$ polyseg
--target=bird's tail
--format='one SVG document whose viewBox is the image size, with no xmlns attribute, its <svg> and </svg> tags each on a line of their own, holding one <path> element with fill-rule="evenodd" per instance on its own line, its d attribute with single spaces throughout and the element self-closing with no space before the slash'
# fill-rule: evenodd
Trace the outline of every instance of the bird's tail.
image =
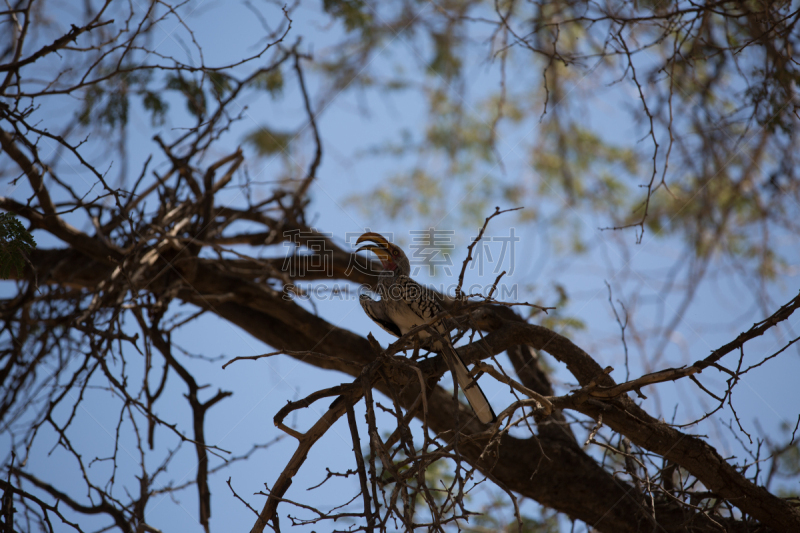
<svg viewBox="0 0 800 533">
<path fill-rule="evenodd" d="M 455 379 L 463 391 L 470 405 L 480 421 L 486 424 L 496 421 L 496 416 L 484 393 L 480 387 L 470 376 L 467 368 L 458 354 L 449 342 L 439 343 L 444 345 L 441 351 L 443 356 Z"/>
</svg>

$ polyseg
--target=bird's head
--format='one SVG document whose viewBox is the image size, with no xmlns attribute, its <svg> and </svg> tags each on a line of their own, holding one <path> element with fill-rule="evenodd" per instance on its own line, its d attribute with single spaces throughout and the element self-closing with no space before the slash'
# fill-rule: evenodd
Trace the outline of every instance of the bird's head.
<svg viewBox="0 0 800 533">
<path fill-rule="evenodd" d="M 410 264 L 408 259 L 402 249 L 391 243 L 380 234 L 372 232 L 367 232 L 358 238 L 356 245 L 365 242 L 372 242 L 377 244 L 370 244 L 362 246 L 355 251 L 372 251 L 377 255 L 385 270 L 400 274 L 410 275 Z"/>
</svg>

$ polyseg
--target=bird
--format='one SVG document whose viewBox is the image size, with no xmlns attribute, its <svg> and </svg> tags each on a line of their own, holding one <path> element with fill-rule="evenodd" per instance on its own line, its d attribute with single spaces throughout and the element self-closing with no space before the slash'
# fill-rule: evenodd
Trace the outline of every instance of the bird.
<svg viewBox="0 0 800 533">
<path fill-rule="evenodd" d="M 436 298 L 436 293 L 413 280 L 410 276 L 410 263 L 403 250 L 378 233 L 366 232 L 357 239 L 356 245 L 366 242 L 376 243 L 362 246 L 356 252 L 371 251 L 377 255 L 383 267 L 378 277 L 377 292 L 382 298 L 376 301 L 366 294 L 360 294 L 359 301 L 366 314 L 383 329 L 395 337 L 399 337 L 416 327 L 424 324 L 443 312 L 443 308 Z M 440 338 L 434 339 L 433 347 L 440 352 L 479 420 L 485 424 L 494 423 L 496 416 L 483 391 L 470 375 L 466 365 L 453 347 L 449 329 L 442 321 L 438 321 L 433 327 Z M 418 335 L 422 341 L 432 336 L 430 332 L 423 330 Z"/>
</svg>

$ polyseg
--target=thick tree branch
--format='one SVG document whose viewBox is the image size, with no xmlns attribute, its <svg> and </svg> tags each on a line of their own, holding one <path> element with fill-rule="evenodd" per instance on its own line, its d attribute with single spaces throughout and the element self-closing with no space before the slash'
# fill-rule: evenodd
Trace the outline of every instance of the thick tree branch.
<svg viewBox="0 0 800 533">
<path fill-rule="evenodd" d="M 338 362 L 336 358 L 366 365 L 374 359 L 374 352 L 366 339 L 330 324 L 270 290 L 226 275 L 207 261 L 194 270 L 190 286 L 180 290 L 178 297 L 219 314 L 275 348 L 305 352 L 299 359 L 322 368 L 333 369 L 355 376 L 356 367 Z M 608 505 L 617 504 L 618 511 L 605 516 L 604 520 L 618 525 L 637 512 L 636 501 L 629 510 L 619 504 L 628 487 L 615 497 L 619 483 L 611 478 L 580 450 L 541 436 L 538 443 L 506 437 L 501 440 L 499 458 L 490 462 L 480 459 L 488 437 L 481 437 L 461 451 L 476 464 L 508 479 L 512 489 L 590 523 L 606 513 Z M 688 470 L 713 491 L 729 499 L 744 511 L 777 528 L 791 527 L 800 522 L 800 515 L 787 503 L 753 484 L 719 456 L 713 448 L 700 439 L 684 434 L 653 418 L 624 396 L 613 399 L 603 406 L 591 401 L 591 390 L 582 390 L 556 403 L 556 407 L 571 408 L 594 418 L 603 413 L 604 423 L 642 447 L 663 456 Z M 603 387 L 614 387 L 615 383 L 591 357 L 569 340 L 546 328 L 492 316 L 490 312 L 484 314 L 483 323 L 495 329 L 481 340 L 459 349 L 459 353 L 468 364 L 523 344 L 547 352 L 566 365 L 582 385 L 594 382 Z M 573 472 L 596 478 L 593 484 L 606 487 L 596 492 L 615 499 L 587 509 L 584 501 L 574 506 L 575 498 L 552 490 L 552 485 L 530 483 L 530 476 L 535 474 L 566 487 L 579 482 L 568 478 Z M 430 410 L 427 424 L 440 435 L 452 434 L 455 417 L 449 395 L 437 386 L 428 392 L 428 401 L 438 408 Z M 406 408 L 410 408 L 419 396 L 418 379 L 410 372 L 404 380 L 408 385 L 399 397 Z M 485 429 L 470 418 L 470 412 L 461 404 L 460 420 L 469 420 L 460 430 L 467 437 L 480 435 Z M 421 363 L 426 376 L 439 376 L 447 370 L 439 357 Z M 226 301 L 208 300 L 204 294 L 228 294 Z M 506 308 L 495 308 L 498 317 L 509 314 Z M 391 393 L 381 381 L 376 387 L 387 395 Z M 315 357 L 314 352 L 334 357 Z M 515 453 L 523 450 L 524 460 Z M 174 266 L 181 272 L 181 263 Z"/>
</svg>

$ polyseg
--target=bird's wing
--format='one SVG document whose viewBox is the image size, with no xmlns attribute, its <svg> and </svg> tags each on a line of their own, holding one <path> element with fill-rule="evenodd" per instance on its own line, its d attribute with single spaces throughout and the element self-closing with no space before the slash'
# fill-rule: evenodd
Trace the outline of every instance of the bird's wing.
<svg viewBox="0 0 800 533">
<path fill-rule="evenodd" d="M 440 303 L 436 300 L 436 293 L 405 275 L 400 275 L 395 285 L 400 288 L 399 296 L 412 312 L 425 321 L 429 320 L 442 312 L 443 308 Z M 435 327 L 440 334 L 445 335 L 449 337 L 449 329 L 439 323 Z"/>
<path fill-rule="evenodd" d="M 385 331 L 397 337 L 402 335 L 400 328 L 386 315 L 382 301 L 376 301 L 366 295 L 362 295 L 359 299 L 361 305 L 366 314 Z"/>
<path fill-rule="evenodd" d="M 461 358 L 453 347 L 448 327 L 439 323 L 435 327 L 445 341 L 436 343 L 456 381 L 463 391 L 470 405 L 480 421 L 485 424 L 492 423 L 496 420 L 496 416 L 484 393 L 478 384 L 470 377 L 468 369 Z M 413 312 L 423 320 L 429 320 L 443 311 L 441 304 L 437 301 L 435 292 L 419 284 L 407 276 L 401 275 L 397 282 L 403 289 L 399 295 Z"/>
</svg>

